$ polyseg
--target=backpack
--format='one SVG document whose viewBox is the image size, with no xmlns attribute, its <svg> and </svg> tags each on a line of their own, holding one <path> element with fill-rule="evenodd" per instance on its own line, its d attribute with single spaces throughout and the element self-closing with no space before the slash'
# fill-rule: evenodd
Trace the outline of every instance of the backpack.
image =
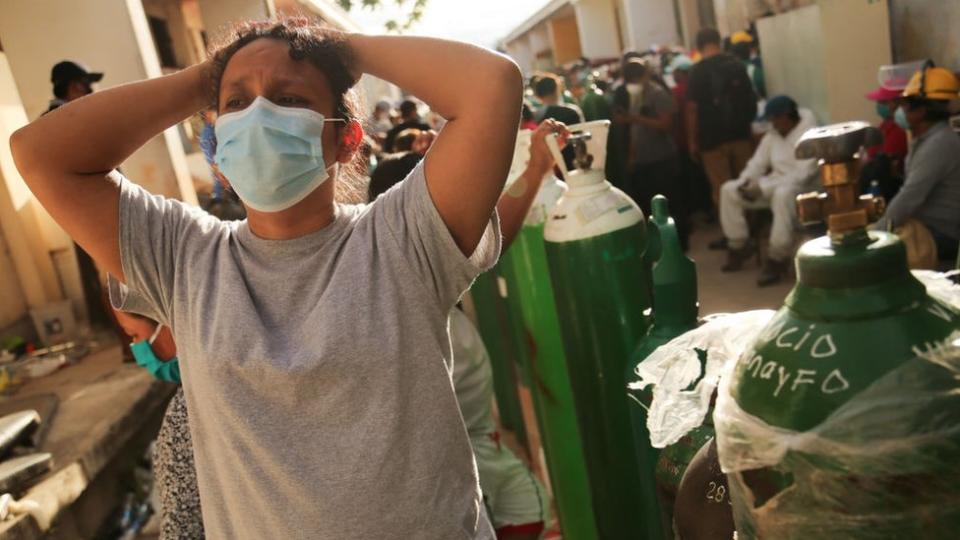
<svg viewBox="0 0 960 540">
<path fill-rule="evenodd" d="M 740 130 L 749 129 L 750 124 L 757 118 L 757 98 L 750 78 L 745 65 L 734 57 L 725 57 L 711 73 L 710 85 L 714 108 L 723 125 L 729 126 L 734 130 Z"/>
</svg>

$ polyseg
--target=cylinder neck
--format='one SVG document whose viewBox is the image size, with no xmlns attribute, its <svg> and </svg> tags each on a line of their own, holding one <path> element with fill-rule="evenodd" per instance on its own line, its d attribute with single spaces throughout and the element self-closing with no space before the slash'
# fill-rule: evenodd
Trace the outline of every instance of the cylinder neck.
<svg viewBox="0 0 960 540">
<path fill-rule="evenodd" d="M 569 172 L 566 177 L 569 188 L 583 188 L 596 185 L 601 184 L 606 180 L 603 171 L 592 169 L 578 169 Z"/>
<path fill-rule="evenodd" d="M 698 302 L 696 266 L 683 252 L 674 220 L 669 216 L 666 197 L 656 196 L 652 202 L 651 228 L 658 237 L 659 254 L 652 270 L 654 324 L 658 327 L 670 326 L 690 327 L 696 324 L 698 313 Z"/>
</svg>

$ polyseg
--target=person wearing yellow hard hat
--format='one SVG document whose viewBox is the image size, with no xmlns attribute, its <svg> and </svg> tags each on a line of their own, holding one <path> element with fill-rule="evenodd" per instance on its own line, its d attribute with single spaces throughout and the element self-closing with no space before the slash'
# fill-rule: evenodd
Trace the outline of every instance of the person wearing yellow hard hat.
<svg viewBox="0 0 960 540">
<path fill-rule="evenodd" d="M 759 51 L 757 41 L 751 33 L 746 31 L 738 31 L 730 36 L 730 53 L 742 61 L 746 67 L 755 91 L 757 95 L 766 98 L 765 76 L 763 66 L 760 60 Z"/>
<path fill-rule="evenodd" d="M 903 92 L 895 117 L 898 124 L 911 132 L 912 140 L 906 159 L 904 184 L 899 192 L 890 202 L 877 227 L 887 229 L 916 228 L 921 224 L 920 235 L 927 238 L 931 236 L 936 245 L 937 258 L 942 261 L 955 259 L 960 241 L 960 137 L 949 127 L 950 103 L 960 96 L 960 80 L 949 70 L 935 66 L 931 60 L 914 75 Z"/>
</svg>

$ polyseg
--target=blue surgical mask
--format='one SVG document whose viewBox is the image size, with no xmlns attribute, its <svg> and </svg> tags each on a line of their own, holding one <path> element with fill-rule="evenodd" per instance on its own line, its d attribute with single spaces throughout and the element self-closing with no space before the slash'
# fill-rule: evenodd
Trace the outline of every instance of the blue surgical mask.
<svg viewBox="0 0 960 540">
<path fill-rule="evenodd" d="M 884 119 L 888 119 L 890 116 L 890 109 L 888 104 L 881 102 L 877 102 L 875 106 L 876 111 L 879 116 Z"/>
<path fill-rule="evenodd" d="M 901 105 L 894 114 L 894 120 L 896 124 L 905 130 L 909 130 L 909 124 L 907 120 L 904 108 Z"/>
<path fill-rule="evenodd" d="M 159 334 L 163 326 L 158 326 L 153 335 L 147 340 L 133 343 L 130 345 L 131 351 L 138 365 L 144 368 L 156 378 L 167 382 L 180 383 L 181 381 L 178 359 L 175 357 L 165 361 L 156 356 L 152 348 L 153 343 Z"/>
<path fill-rule="evenodd" d="M 262 97 L 258 97 L 245 110 L 221 115 L 216 122 L 215 134 L 218 144 L 215 157 L 216 163 L 242 201 L 251 208 L 263 212 L 278 212 L 291 207 L 305 198 L 330 177 L 323 157 L 321 135 L 326 122 L 343 120 L 328 120 L 321 114 L 308 109 L 279 106 Z"/>
</svg>

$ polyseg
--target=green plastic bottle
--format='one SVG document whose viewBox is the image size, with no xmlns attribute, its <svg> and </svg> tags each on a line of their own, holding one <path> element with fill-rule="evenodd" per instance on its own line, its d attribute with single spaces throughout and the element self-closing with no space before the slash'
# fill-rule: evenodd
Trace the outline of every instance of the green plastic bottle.
<svg viewBox="0 0 960 540">
<path fill-rule="evenodd" d="M 674 221 L 669 215 L 667 199 L 659 194 L 651 202 L 652 215 L 649 220 L 651 238 L 656 237 L 657 255 L 652 271 L 653 307 L 653 324 L 647 334 L 639 341 L 627 366 L 624 377 L 628 381 L 635 380 L 635 367 L 662 345 L 697 326 L 698 304 L 696 264 L 683 253 Z M 663 531 L 672 531 L 672 513 L 671 509 L 663 509 L 657 494 L 658 481 L 654 478 L 660 452 L 651 446 L 647 423 L 646 407 L 650 405 L 651 393 L 649 387 L 643 391 L 631 392 L 629 400 L 637 462 L 641 476 L 643 512 L 647 520 L 657 520 L 661 523 Z M 683 470 L 678 470 L 673 488 L 674 494 L 683 474 Z M 700 449 L 700 443 L 689 454 L 688 460 Z M 661 531 L 661 537 L 674 538 L 672 533 L 664 535 Z M 663 519 L 667 513 L 671 518 L 668 522 Z"/>
<path fill-rule="evenodd" d="M 645 311 L 650 308 L 649 273 L 643 258 L 646 247 L 646 229 L 642 212 L 634 202 L 604 179 L 603 167 L 609 121 L 599 121 L 575 126 L 571 140 L 577 154 L 577 170 L 567 173 L 569 189 L 550 213 L 544 232 L 545 245 L 583 447 L 600 539 L 659 538 L 659 519 L 651 520 L 643 512 L 646 491 L 636 460 L 624 373 L 634 347 L 650 326 Z"/>
</svg>

